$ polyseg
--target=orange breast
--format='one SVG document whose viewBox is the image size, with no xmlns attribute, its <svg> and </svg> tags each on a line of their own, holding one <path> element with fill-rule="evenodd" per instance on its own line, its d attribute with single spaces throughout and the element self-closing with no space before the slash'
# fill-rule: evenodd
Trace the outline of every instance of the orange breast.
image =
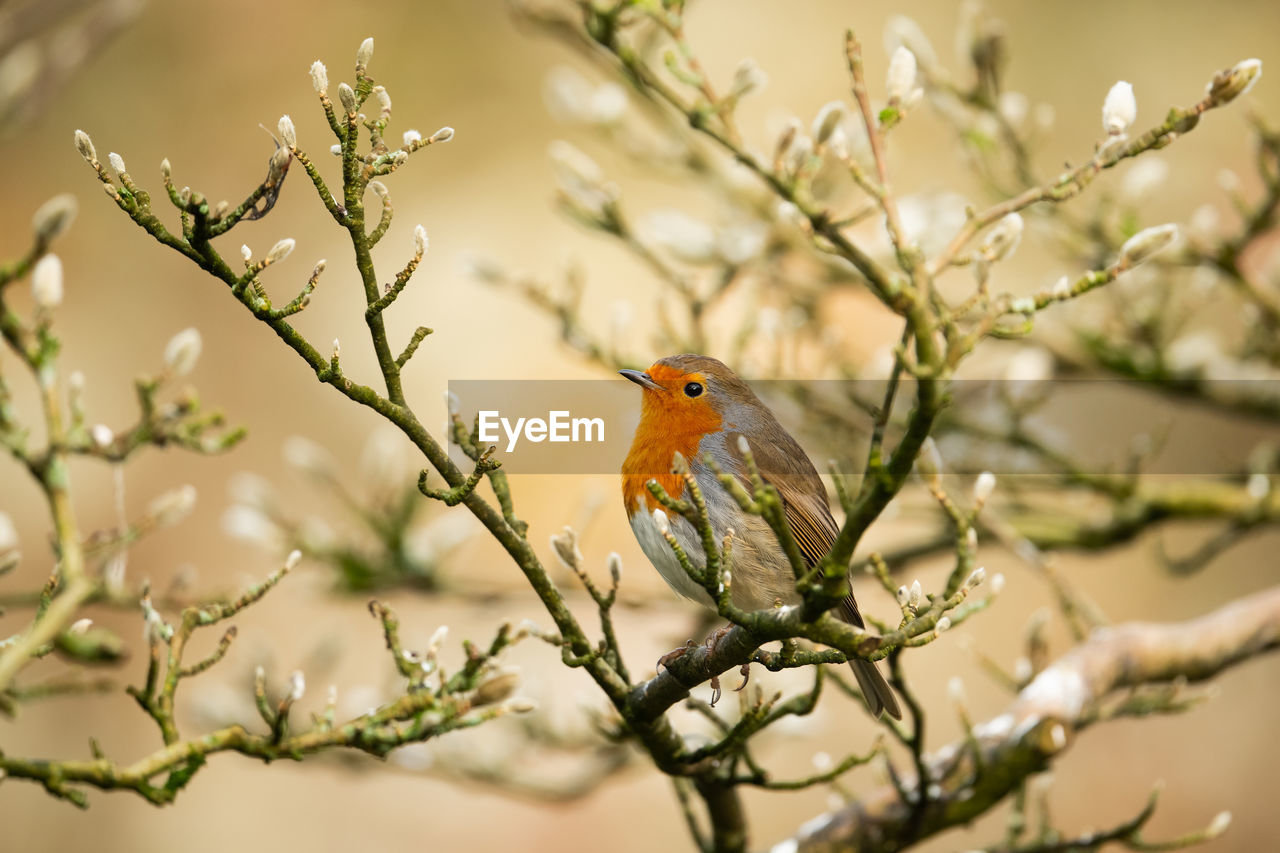
<svg viewBox="0 0 1280 853">
<path fill-rule="evenodd" d="M 684 483 L 680 477 L 670 472 L 674 454 L 678 451 L 691 463 L 696 459 L 699 443 L 704 436 L 721 428 L 721 417 L 705 400 L 691 400 L 668 393 L 646 389 L 643 393 L 641 419 L 631 447 L 622 467 L 622 490 L 625 509 L 629 517 L 635 510 L 637 498 L 642 498 L 641 508 L 650 511 L 661 506 L 646 488 L 646 483 L 653 478 L 673 497 L 680 497 L 684 491 Z"/>
</svg>

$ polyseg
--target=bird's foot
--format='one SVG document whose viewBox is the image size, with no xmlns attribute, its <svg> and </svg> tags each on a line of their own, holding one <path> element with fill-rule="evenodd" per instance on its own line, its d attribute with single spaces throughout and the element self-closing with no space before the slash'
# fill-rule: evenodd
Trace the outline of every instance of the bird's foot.
<svg viewBox="0 0 1280 853">
<path fill-rule="evenodd" d="M 698 645 L 692 640 L 687 640 L 686 644 L 661 656 L 658 660 L 654 670 L 657 671 L 668 666 L 673 662 L 681 658 Z"/>
<path fill-rule="evenodd" d="M 713 655 L 719 643 L 731 631 L 734 626 L 730 624 L 719 628 L 707 638 L 706 643 L 709 653 Z M 718 674 L 712 677 L 710 684 L 712 691 L 711 706 L 714 707 L 721 697 L 722 692 Z M 747 686 L 750 676 L 750 662 L 741 665 L 739 672 L 743 679 L 739 686 L 734 688 L 734 692 L 740 692 Z"/>
</svg>

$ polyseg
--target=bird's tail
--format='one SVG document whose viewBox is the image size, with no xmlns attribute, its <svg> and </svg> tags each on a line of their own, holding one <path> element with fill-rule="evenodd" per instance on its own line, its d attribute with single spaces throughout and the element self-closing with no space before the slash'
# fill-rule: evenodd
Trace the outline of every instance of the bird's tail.
<svg viewBox="0 0 1280 853">
<path fill-rule="evenodd" d="M 860 689 L 871 713 L 878 718 L 883 712 L 898 720 L 902 720 L 902 713 L 896 698 L 880 672 L 875 662 L 862 659 L 857 659 L 849 662 Z"/>
</svg>

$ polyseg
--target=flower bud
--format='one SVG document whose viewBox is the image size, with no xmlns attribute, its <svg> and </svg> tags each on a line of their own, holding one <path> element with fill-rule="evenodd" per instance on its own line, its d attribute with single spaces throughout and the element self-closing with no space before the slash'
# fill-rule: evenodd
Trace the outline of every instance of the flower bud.
<svg viewBox="0 0 1280 853">
<path fill-rule="evenodd" d="M 338 85 L 339 100 L 347 114 L 355 114 L 358 108 L 356 97 L 355 93 L 349 85 L 343 82 Z"/>
<path fill-rule="evenodd" d="M 98 448 L 103 449 L 111 445 L 114 440 L 114 433 L 107 425 L 99 423 L 93 426 L 90 432 L 91 437 L 94 443 Z"/>
<path fill-rule="evenodd" d="M 82 635 L 86 633 L 93 624 L 92 618 L 82 618 L 72 623 L 67 629 L 67 633 L 74 635 Z"/>
<path fill-rule="evenodd" d="M 445 126 L 437 130 L 430 138 L 431 143 L 441 143 L 450 141 L 454 136 L 455 132 L 453 127 L 449 126 Z"/>
<path fill-rule="evenodd" d="M 48 310 L 57 306 L 61 303 L 63 296 L 63 271 L 61 262 L 58 256 L 53 254 L 46 254 L 36 263 L 32 273 L 31 286 L 34 299 L 37 305 L 42 309 Z"/>
<path fill-rule="evenodd" d="M 313 86 L 317 94 L 323 96 L 327 95 L 328 82 L 327 71 L 326 67 L 321 61 L 317 60 L 310 66 L 310 74 Z"/>
<path fill-rule="evenodd" d="M 202 350 L 202 339 L 198 330 L 192 327 L 183 330 L 173 336 L 166 346 L 164 353 L 164 360 L 166 367 L 170 373 L 176 376 L 184 376 L 189 374 L 194 368 Z"/>
<path fill-rule="evenodd" d="M 1252 58 L 1240 62 L 1231 68 L 1218 73 L 1207 86 L 1206 93 L 1214 106 L 1225 104 L 1250 90 L 1260 76 L 1262 69 L 1261 59 Z"/>
<path fill-rule="evenodd" d="M 368 188 L 374 192 L 376 196 L 385 203 L 388 197 L 388 189 L 383 182 L 376 180 L 371 180 L 368 184 Z"/>
<path fill-rule="evenodd" d="M 751 92 L 764 87 L 768 81 L 768 76 L 752 58 L 744 58 L 735 69 L 731 82 L 728 94 L 730 98 L 740 98 Z"/>
<path fill-rule="evenodd" d="M 16 531 L 11 519 L 6 513 L 0 511 L 0 551 L 6 551 L 14 547 L 18 544 L 18 539 Z"/>
<path fill-rule="evenodd" d="M 1125 268 L 1136 266 L 1169 246 L 1178 236 L 1178 226 L 1171 223 L 1144 229 L 1128 239 L 1122 246 L 1118 263 Z"/>
<path fill-rule="evenodd" d="M 374 39 L 370 37 L 362 41 L 357 53 L 356 62 L 357 68 L 366 68 L 370 62 L 373 54 L 374 46 Z"/>
<path fill-rule="evenodd" d="M 967 578 L 963 585 L 966 590 L 972 590 L 981 584 L 985 579 L 986 575 L 986 571 L 984 567 L 978 567 Z"/>
<path fill-rule="evenodd" d="M 909 606 L 913 609 L 918 609 L 923 599 L 922 587 L 919 580 L 914 580 L 909 589 L 908 602 Z"/>
<path fill-rule="evenodd" d="M 177 523 L 187 516 L 195 506 L 197 495 L 195 487 L 190 485 L 185 485 L 164 493 L 151 502 L 147 511 L 159 526 L 169 526 Z"/>
<path fill-rule="evenodd" d="M 1215 838 L 1223 834 L 1227 829 L 1232 821 L 1232 813 L 1229 811 L 1220 811 L 1214 818 L 1206 830 L 1205 835 L 1207 839 Z"/>
<path fill-rule="evenodd" d="M 127 171 L 126 165 L 121 155 L 115 152 L 109 152 L 109 161 L 114 171 L 119 175 L 124 175 Z"/>
<path fill-rule="evenodd" d="M 382 85 L 374 87 L 373 92 L 379 106 L 380 118 L 384 120 L 390 117 L 392 105 L 390 95 Z"/>
<path fill-rule="evenodd" d="M 999 220 L 986 235 L 980 247 L 983 257 L 992 262 L 1001 260 L 1012 254 L 1018 246 L 1024 230 L 1024 221 L 1020 214 L 1015 212 L 1008 214 Z"/>
<path fill-rule="evenodd" d="M 891 57 L 886 79 L 886 85 L 888 97 L 891 102 L 901 103 L 907 99 L 914 88 L 918 70 L 916 57 L 906 46 L 898 46 Z"/>
<path fill-rule="evenodd" d="M 1104 101 L 1102 113 L 1102 122 L 1105 131 L 1110 137 L 1125 133 L 1136 119 L 1137 104 L 1132 85 L 1125 81 L 1118 81 L 1109 91 Z"/>
<path fill-rule="evenodd" d="M 826 103 L 819 111 L 813 123 L 812 130 L 814 141 L 820 145 L 827 143 L 838 128 L 845 114 L 845 103 L 837 100 Z"/>
<path fill-rule="evenodd" d="M 943 616 L 937 621 L 935 628 L 935 634 L 940 634 L 950 629 L 952 622 L 949 616 Z"/>
<path fill-rule="evenodd" d="M 77 149 L 83 158 L 92 165 L 97 165 L 96 150 L 91 139 L 88 134 L 81 130 L 77 129 L 74 134 L 75 144 Z"/>
<path fill-rule="evenodd" d="M 420 132 L 414 129 L 410 129 L 405 131 L 402 136 L 403 144 L 405 146 L 412 146 L 423 140 Z"/>
<path fill-rule="evenodd" d="M 985 503 L 991 495 L 996 485 L 996 477 L 991 471 L 982 471 L 975 481 L 973 488 L 973 497 L 975 502 L 979 504 Z"/>
<path fill-rule="evenodd" d="M 659 530 L 665 536 L 670 530 L 669 519 L 665 511 L 661 508 L 655 508 L 653 511 L 653 519 Z"/>
<path fill-rule="evenodd" d="M 296 130 L 293 122 L 290 116 L 286 114 L 279 119 L 278 126 L 279 133 L 284 145 L 290 149 L 296 148 Z"/>
<path fill-rule="evenodd" d="M 415 252 L 418 257 L 425 255 L 429 244 L 427 232 L 423 226 L 420 224 L 414 228 L 414 240 Z"/>
<path fill-rule="evenodd" d="M 916 460 L 916 466 L 923 477 L 930 481 L 931 485 L 937 485 L 942 467 L 942 461 L 936 445 L 931 436 L 924 440 Z"/>
<path fill-rule="evenodd" d="M 900 606 L 907 606 L 910 600 L 910 592 L 907 586 L 901 584 L 896 591 L 896 598 Z"/>
<path fill-rule="evenodd" d="M 266 259 L 267 263 L 275 263 L 281 261 L 291 253 L 296 245 L 296 241 L 292 238 L 284 238 L 276 243 L 267 254 Z"/>
<path fill-rule="evenodd" d="M 622 563 L 620 555 L 615 552 L 610 552 L 607 558 L 607 563 L 611 577 L 614 586 L 617 586 L 620 582 L 622 571 Z"/>
<path fill-rule="evenodd" d="M 295 671 L 291 674 L 290 681 L 290 687 L 289 698 L 290 702 L 296 702 L 301 700 L 305 693 L 305 677 L 301 671 Z"/>
<path fill-rule="evenodd" d="M 38 208 L 33 217 L 33 227 L 39 240 L 46 243 L 52 241 L 63 233 L 74 219 L 77 212 L 77 203 L 75 197 L 69 194 L 61 194 L 50 199 Z"/>
</svg>

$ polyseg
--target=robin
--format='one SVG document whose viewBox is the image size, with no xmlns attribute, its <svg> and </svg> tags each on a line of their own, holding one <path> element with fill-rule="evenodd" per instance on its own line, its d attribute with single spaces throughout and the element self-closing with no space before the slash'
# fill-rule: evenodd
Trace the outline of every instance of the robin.
<svg viewBox="0 0 1280 853">
<path fill-rule="evenodd" d="M 804 451 L 745 382 L 718 360 L 703 355 L 685 354 L 662 358 L 645 371 L 621 370 L 620 374 L 642 387 L 641 419 L 622 469 L 623 500 L 633 532 L 647 557 L 675 592 L 706 605 L 715 606 L 707 592 L 684 571 L 659 529 L 652 511 L 661 507 L 645 485 L 655 479 L 673 497 L 683 497 L 687 487 L 680 476 L 671 472 L 675 452 L 682 453 L 704 496 L 712 526 L 720 540 L 729 528 L 734 531 L 732 600 L 736 606 L 752 611 L 800 601 L 791 566 L 764 518 L 743 511 L 703 460 L 708 454 L 720 470 L 734 474 L 750 489 L 747 467 L 738 441 L 745 437 L 762 478 L 776 489 L 784 504 L 786 518 L 808 565 L 813 566 L 826 554 L 838 533 L 823 482 Z M 873 661 L 853 660 L 851 666 L 870 712 L 902 719 L 898 702 Z M 696 565 L 705 561 L 700 538 L 690 520 L 673 513 L 668 527 Z M 865 627 L 855 599 L 849 594 L 838 608 L 839 617 L 854 626 Z"/>
</svg>

